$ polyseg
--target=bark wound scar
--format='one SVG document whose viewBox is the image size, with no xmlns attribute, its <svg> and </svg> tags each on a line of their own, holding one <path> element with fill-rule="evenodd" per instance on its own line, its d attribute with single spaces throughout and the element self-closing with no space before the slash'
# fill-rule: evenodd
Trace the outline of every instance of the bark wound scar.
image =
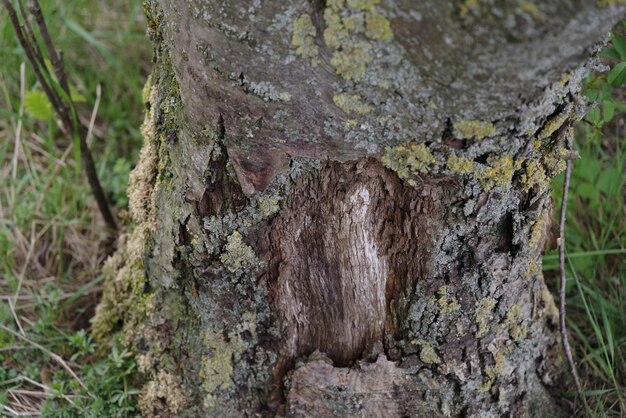
<svg viewBox="0 0 626 418">
<path fill-rule="evenodd" d="M 269 225 L 265 252 L 273 257 L 268 264 L 268 284 L 282 334 L 278 345 L 279 359 L 275 376 L 280 379 L 298 357 L 305 356 L 316 350 L 323 352 L 338 366 L 348 366 L 368 354 L 376 342 L 391 341 L 400 330 L 396 329 L 397 318 L 402 314 L 416 281 L 427 272 L 431 236 L 440 221 L 438 208 L 445 182 L 433 180 L 426 181 L 416 188 L 406 186 L 395 174 L 374 160 L 365 159 L 347 163 L 329 163 L 315 174 L 299 181 L 295 186 L 303 191 L 291 193 L 292 199 Z"/>
</svg>

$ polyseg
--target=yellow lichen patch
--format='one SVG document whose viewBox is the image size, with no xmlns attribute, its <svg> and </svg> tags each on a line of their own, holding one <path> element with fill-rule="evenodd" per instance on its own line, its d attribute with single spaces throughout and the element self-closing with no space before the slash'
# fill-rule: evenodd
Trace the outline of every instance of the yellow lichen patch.
<svg viewBox="0 0 626 418">
<path fill-rule="evenodd" d="M 381 159 L 384 166 L 395 172 L 399 177 L 404 179 L 416 174 L 427 174 L 430 170 L 430 165 L 436 161 L 433 155 L 425 145 L 421 144 L 415 144 L 406 146 L 386 147 L 385 154 Z"/>
<path fill-rule="evenodd" d="M 333 99 L 334 104 L 345 112 L 348 113 L 354 112 L 363 115 L 368 113 L 371 111 L 371 107 L 363 103 L 362 99 L 359 95 L 355 94 L 347 94 L 342 93 L 334 95 Z"/>
<path fill-rule="evenodd" d="M 490 122 L 475 120 L 462 120 L 453 123 L 453 132 L 456 138 L 461 139 L 471 139 L 473 138 L 479 140 L 493 135 L 497 132 L 495 126 Z"/>
<path fill-rule="evenodd" d="M 393 34 L 390 23 L 388 19 L 380 13 L 373 12 L 367 14 L 366 19 L 366 35 L 371 38 L 380 40 L 385 41 L 390 40 Z"/>
<path fill-rule="evenodd" d="M 241 322 L 237 325 L 236 330 L 226 333 L 221 331 L 211 330 L 204 331 L 203 340 L 203 345 L 209 352 L 203 356 L 199 375 L 202 380 L 202 384 L 206 394 L 204 402 L 206 407 L 211 407 L 215 405 L 217 396 L 216 391 L 230 389 L 233 384 L 232 380 L 233 376 L 233 362 L 236 362 L 247 348 L 247 344 L 241 337 L 242 333 L 246 332 L 256 336 L 256 318 L 252 313 L 247 313 L 241 316 Z"/>
<path fill-rule="evenodd" d="M 626 4 L 626 0 L 597 0 L 597 3 L 599 7 L 606 7 L 611 6 L 617 4 Z"/>
<path fill-rule="evenodd" d="M 274 214 L 279 211 L 280 207 L 280 199 L 274 196 L 264 197 L 259 198 L 258 203 L 258 207 L 259 213 L 262 218 L 266 218 Z"/>
<path fill-rule="evenodd" d="M 256 262 L 256 257 L 252 248 L 244 242 L 241 233 L 238 231 L 234 231 L 227 239 L 227 243 L 225 246 L 225 252 L 220 256 L 220 260 L 229 271 L 234 272 L 242 269 Z"/>
<path fill-rule="evenodd" d="M 539 10 L 536 4 L 530 1 L 523 1 L 520 5 L 521 9 L 531 15 L 533 19 L 539 19 L 540 15 Z"/>
<path fill-rule="evenodd" d="M 390 23 L 384 15 L 374 10 L 379 1 L 375 0 L 348 0 L 346 5 L 345 1 L 334 0 L 328 2 L 324 11 L 325 28 L 323 36 L 326 44 L 332 51 L 331 64 L 339 75 L 348 80 L 358 81 L 364 75 L 368 65 L 373 59 L 373 45 L 370 40 L 388 41 L 393 35 Z"/>
<path fill-rule="evenodd" d="M 494 357 L 495 364 L 488 366 L 485 370 L 488 379 L 482 383 L 478 390 L 479 393 L 483 393 L 488 391 L 496 380 L 502 373 L 506 362 L 506 358 L 503 352 L 498 352 Z"/>
<path fill-rule="evenodd" d="M 470 173 L 473 169 L 474 166 L 474 162 L 465 157 L 461 156 L 457 156 L 454 154 L 450 154 L 447 160 L 448 169 L 455 173 L 464 174 Z"/>
<path fill-rule="evenodd" d="M 209 354 L 203 355 L 199 375 L 202 380 L 203 389 L 206 391 L 205 404 L 206 407 L 214 406 L 216 399 L 215 391 L 220 390 L 226 390 L 232 387 L 233 364 L 233 360 L 240 356 L 245 349 L 245 343 L 236 333 L 229 333 L 227 339 L 221 332 L 206 331 L 203 339 L 205 347 L 209 350 Z"/>
<path fill-rule="evenodd" d="M 528 278 L 533 277 L 541 273 L 541 267 L 539 263 L 535 259 L 531 260 L 526 271 L 524 275 L 525 278 Z"/>
<path fill-rule="evenodd" d="M 462 4 L 459 7 L 459 12 L 461 17 L 465 17 L 470 11 L 471 10 L 479 10 L 479 7 L 478 0 L 464 0 Z"/>
<path fill-rule="evenodd" d="M 130 174 L 129 179 L 128 191 L 129 201 L 129 210 L 132 218 L 137 222 L 141 222 L 145 221 L 149 214 L 149 207 L 153 198 L 154 184 L 155 178 L 157 171 L 157 159 L 155 125 L 155 110 L 151 107 L 145 113 L 144 121 L 141 127 L 141 132 L 144 139 L 144 144 L 140 152 L 139 160 L 136 166 Z M 155 103 L 158 92 L 158 89 L 156 85 L 150 85 L 146 103 Z"/>
<path fill-rule="evenodd" d="M 181 386 L 179 378 L 165 371 L 160 370 L 155 379 L 148 382 L 144 387 L 138 401 L 140 409 L 145 412 L 148 411 L 151 417 L 150 410 L 156 416 L 161 416 L 161 413 L 166 412 L 170 414 L 176 414 L 182 411 L 186 406 L 188 402 L 188 398 Z M 163 405 L 167 405 L 167 411 L 154 410 Z"/>
<path fill-rule="evenodd" d="M 542 242 L 546 232 L 547 224 L 549 217 L 549 213 L 542 213 L 538 218 L 533 224 L 531 228 L 530 233 L 529 244 L 530 248 L 534 250 L 538 248 L 539 244 Z"/>
<path fill-rule="evenodd" d="M 561 127 L 570 116 L 569 112 L 565 112 L 558 115 L 547 122 L 542 129 L 539 135 L 539 139 L 543 140 L 548 138 Z"/>
<path fill-rule="evenodd" d="M 552 150 L 551 152 L 547 153 L 543 156 L 541 160 L 545 170 L 550 173 L 551 176 L 554 176 L 566 170 L 566 162 L 563 158 L 563 156 L 561 153 L 562 150 Z"/>
<path fill-rule="evenodd" d="M 493 310 L 497 302 L 494 298 L 490 297 L 486 297 L 479 300 L 475 312 L 475 318 L 478 328 L 476 335 L 477 338 L 481 338 L 489 332 L 491 328 L 491 322 L 493 319 Z"/>
<path fill-rule="evenodd" d="M 490 190 L 495 186 L 505 187 L 511 183 L 514 170 L 514 163 L 513 158 L 509 155 L 505 155 L 504 157 L 498 158 L 494 156 L 489 157 L 487 161 L 489 168 L 483 169 L 479 174 L 479 178 L 485 190 Z"/>
<path fill-rule="evenodd" d="M 430 364 L 440 364 L 441 360 L 434 348 L 433 349 L 432 345 L 424 341 L 420 341 L 419 343 L 421 346 L 420 355 L 420 359 L 423 363 Z"/>
<path fill-rule="evenodd" d="M 144 105 L 149 103 L 152 99 L 152 73 L 150 73 L 147 78 L 143 88 L 142 91 L 142 102 Z"/>
<path fill-rule="evenodd" d="M 509 334 L 514 341 L 517 342 L 521 341 L 528 333 L 528 327 L 523 325 L 523 317 L 520 304 L 519 303 L 512 306 L 507 313 L 505 323 L 505 325 L 508 330 Z"/>
<path fill-rule="evenodd" d="M 345 3 L 345 0 L 327 0 L 326 2 L 326 6 L 331 9 L 339 11 L 340 10 L 344 7 Z"/>
<path fill-rule="evenodd" d="M 568 72 L 563 73 L 559 81 L 559 85 L 562 87 L 566 85 L 567 82 L 571 79 L 572 73 L 568 71 Z"/>
<path fill-rule="evenodd" d="M 371 10 L 373 10 L 376 5 L 380 3 L 380 0 L 347 0 L 348 6 L 354 9 L 366 11 Z"/>
<path fill-rule="evenodd" d="M 296 46 L 296 54 L 311 60 L 311 64 L 313 67 L 317 66 L 319 53 L 318 48 L 315 42 L 316 29 L 310 16 L 306 14 L 304 14 L 294 21 L 292 36 L 292 45 Z"/>
<path fill-rule="evenodd" d="M 525 190 L 529 190 L 536 187 L 540 190 L 547 190 L 550 186 L 550 179 L 547 175 L 543 166 L 539 160 L 530 160 L 526 162 L 525 172 L 521 176 L 521 183 Z"/>
<path fill-rule="evenodd" d="M 326 27 L 323 34 L 325 42 L 330 49 L 339 49 L 343 43 L 347 41 L 348 36 L 351 30 L 345 27 L 345 24 L 340 15 L 336 13 L 332 6 L 327 6 L 324 13 L 324 16 Z M 353 19 L 351 17 L 348 24 L 352 26 Z M 356 26 L 352 30 L 356 31 Z"/>
<path fill-rule="evenodd" d="M 454 312 L 460 309 L 460 306 L 458 302 L 456 297 L 452 296 L 452 297 L 449 296 L 447 286 L 442 286 L 438 291 L 439 298 L 437 300 L 441 313 L 449 313 Z"/>
<path fill-rule="evenodd" d="M 362 41 L 358 41 L 353 44 L 347 46 L 340 51 L 335 51 L 331 58 L 331 64 L 335 69 L 337 74 L 348 80 L 359 80 L 364 74 L 368 65 L 372 60 L 371 51 L 372 47 L 369 43 Z"/>
</svg>

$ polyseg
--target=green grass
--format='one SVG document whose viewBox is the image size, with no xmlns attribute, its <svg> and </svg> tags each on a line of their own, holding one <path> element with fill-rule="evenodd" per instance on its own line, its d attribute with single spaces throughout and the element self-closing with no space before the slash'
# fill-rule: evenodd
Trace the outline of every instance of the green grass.
<svg viewBox="0 0 626 418">
<path fill-rule="evenodd" d="M 585 397 L 590 409 L 587 414 L 593 416 L 626 416 L 626 178 L 626 106 L 625 89 L 612 87 L 607 81 L 606 74 L 588 79 L 586 95 L 600 102 L 599 106 L 592 110 L 578 127 L 576 142 L 581 158 L 575 164 L 572 172 L 566 224 L 567 274 L 569 279 L 567 283 L 568 325 Z M 555 278 L 558 267 L 558 255 L 553 251 L 544 256 L 544 270 L 549 280 Z M 555 207 L 560 209 L 563 183 L 563 175 L 554 180 Z M 615 63 L 626 59 L 626 38 L 618 38 L 624 47 L 624 56 L 620 58 L 614 54 L 604 54 L 616 59 L 607 61 L 615 68 Z M 584 405 L 578 399 L 576 406 L 579 415 L 584 415 Z"/>
<path fill-rule="evenodd" d="M 0 209 L 0 407 L 0 416 L 21 413 L 48 416 L 128 416 L 134 413 L 137 391 L 134 385 L 135 360 L 114 341 L 110 347 L 99 347 L 88 334 L 89 322 L 101 291 L 104 227 L 83 175 L 76 171 L 71 141 L 57 128 L 54 117 L 36 111 L 23 96 L 36 97 L 39 89 L 29 65 L 21 66 L 26 60 L 3 10 L 0 22 Z M 109 0 L 105 2 L 86 0 L 41 0 L 41 6 L 56 45 L 63 50 L 70 83 L 77 95 L 84 97 L 79 106 L 80 119 L 88 123 L 97 103 L 92 148 L 102 182 L 117 212 L 124 211 L 127 204 L 125 187 L 141 143 L 139 128 L 143 117 L 141 91 L 150 67 L 150 46 L 145 34 L 145 24 L 140 0 Z"/>
</svg>

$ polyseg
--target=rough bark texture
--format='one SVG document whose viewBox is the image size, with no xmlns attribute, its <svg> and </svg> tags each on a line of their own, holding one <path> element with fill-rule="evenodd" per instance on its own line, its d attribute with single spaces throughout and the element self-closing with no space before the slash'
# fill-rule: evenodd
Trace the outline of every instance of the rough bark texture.
<svg viewBox="0 0 626 418">
<path fill-rule="evenodd" d="M 145 89 L 144 149 L 131 179 L 129 233 L 120 240 L 120 251 L 107 263 L 105 294 L 94 322 L 94 333 L 103 339 L 118 331 L 136 351 L 145 382 L 140 405 L 146 416 L 494 416 L 555 416 L 566 413 L 558 398 L 563 387 L 562 360 L 557 335 L 558 314 L 541 275 L 540 255 L 551 226 L 550 178 L 561 170 L 570 153 L 571 127 L 586 107 L 577 96 L 582 78 L 596 64 L 587 60 L 625 6 L 600 7 L 591 1 L 558 0 L 543 2 L 480 0 L 476 1 L 292 0 L 270 2 L 236 0 L 146 1 L 150 35 L 155 45 L 154 71 Z"/>
</svg>

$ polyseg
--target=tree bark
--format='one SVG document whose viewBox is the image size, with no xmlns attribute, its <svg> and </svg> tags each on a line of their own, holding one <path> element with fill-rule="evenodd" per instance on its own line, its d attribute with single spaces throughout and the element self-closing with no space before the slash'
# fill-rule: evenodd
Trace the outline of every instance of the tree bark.
<svg viewBox="0 0 626 418">
<path fill-rule="evenodd" d="M 451 416 L 558 416 L 568 413 L 560 395 L 564 389 L 563 360 L 558 340 L 558 314 L 541 275 L 541 253 L 551 230 L 550 180 L 571 157 L 572 125 L 587 108 L 578 95 L 582 79 L 597 63 L 589 58 L 625 9 L 623 5 L 601 7 L 588 0 L 521 1 L 289 0 L 270 2 L 235 0 L 147 0 L 148 31 L 154 43 L 154 70 L 145 88 L 144 147 L 131 179 L 129 231 L 120 241 L 120 250 L 107 262 L 105 292 L 92 327 L 99 339 L 118 333 L 136 352 L 144 383 L 140 405 L 146 416 L 379 416 L 390 417 Z"/>
</svg>

